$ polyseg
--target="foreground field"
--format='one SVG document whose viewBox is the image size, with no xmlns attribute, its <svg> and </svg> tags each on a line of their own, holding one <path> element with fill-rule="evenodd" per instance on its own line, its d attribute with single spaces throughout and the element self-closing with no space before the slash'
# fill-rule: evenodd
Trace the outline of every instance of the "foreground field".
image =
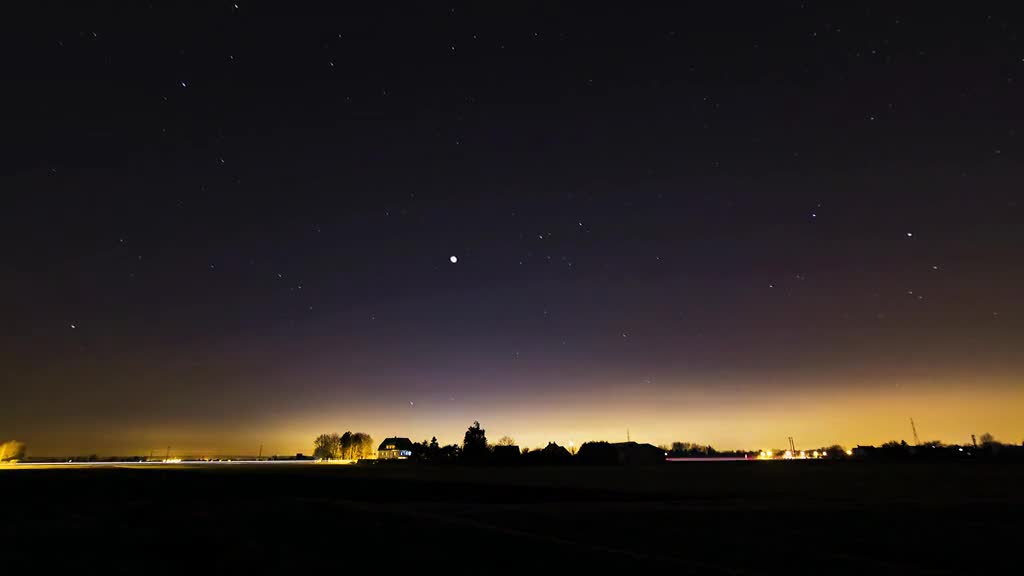
<svg viewBox="0 0 1024 576">
<path fill-rule="evenodd" d="M 178 466 L 0 470 L 5 518 L 0 527 L 10 566 L 46 566 L 68 570 L 92 567 L 105 572 L 261 571 L 336 570 L 372 562 L 374 572 L 442 571 L 455 573 L 558 569 L 638 572 L 668 569 L 675 573 L 720 574 L 984 573 L 1006 564 L 1014 550 L 1024 507 L 1024 465 L 984 463 L 804 462 L 675 463 L 652 469 L 600 468 L 488 468 L 322 465 L 203 467 Z"/>
</svg>

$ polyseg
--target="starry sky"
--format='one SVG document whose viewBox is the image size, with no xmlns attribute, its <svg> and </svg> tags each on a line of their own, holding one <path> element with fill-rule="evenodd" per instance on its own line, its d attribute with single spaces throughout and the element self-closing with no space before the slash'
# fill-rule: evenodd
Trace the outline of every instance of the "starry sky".
<svg viewBox="0 0 1024 576">
<path fill-rule="evenodd" d="M 987 430 L 1006 442 L 1024 440 L 1024 221 L 1021 129 L 1024 125 L 1024 18 L 1003 6 L 867 3 L 684 4 L 655 6 L 581 3 L 395 3 L 42 2 L 9 9 L 4 53 L 0 289 L 0 436 L 25 440 L 32 454 L 133 454 L 166 447 L 206 454 L 309 452 L 316 433 L 347 430 L 457 442 L 473 420 L 526 446 L 594 439 L 710 443 L 722 448 L 841 444 L 911 439 L 910 416 L 924 439 L 963 442 Z"/>
</svg>

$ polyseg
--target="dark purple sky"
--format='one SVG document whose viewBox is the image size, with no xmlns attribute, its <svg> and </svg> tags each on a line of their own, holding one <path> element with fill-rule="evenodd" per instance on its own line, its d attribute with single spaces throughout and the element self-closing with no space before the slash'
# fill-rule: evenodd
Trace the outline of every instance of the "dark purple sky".
<svg viewBox="0 0 1024 576">
<path fill-rule="evenodd" d="M 144 452 L 169 445 L 195 452 L 307 451 L 316 433 L 351 429 L 452 442 L 476 419 L 495 437 L 509 434 L 525 445 L 625 437 L 658 443 L 682 440 L 752 448 L 780 446 L 792 435 L 807 446 L 907 438 L 912 415 L 924 436 L 954 442 L 987 430 L 1008 441 L 1022 440 L 1024 340 L 1021 126 L 1024 119 L 1024 19 L 999 7 L 869 4 L 811 7 L 796 3 L 648 8 L 542 4 L 379 6 L 152 3 L 43 3 L 13 10 L 4 43 L 6 104 L 0 185 L 3 190 L 0 361 L 0 438 L 22 438 L 35 454 Z"/>
</svg>

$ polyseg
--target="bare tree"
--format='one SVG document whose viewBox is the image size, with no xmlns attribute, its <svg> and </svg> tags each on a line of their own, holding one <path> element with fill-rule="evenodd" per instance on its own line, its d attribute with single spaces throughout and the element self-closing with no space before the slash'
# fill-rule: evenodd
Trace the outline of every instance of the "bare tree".
<svg viewBox="0 0 1024 576">
<path fill-rule="evenodd" d="M 516 441 L 511 437 L 506 435 L 500 438 L 497 443 L 498 446 L 516 446 Z"/>
<path fill-rule="evenodd" d="M 323 459 L 337 459 L 341 457 L 341 448 L 340 437 L 335 433 L 331 434 L 322 434 L 314 440 L 314 449 L 313 454 L 314 458 Z"/>
</svg>

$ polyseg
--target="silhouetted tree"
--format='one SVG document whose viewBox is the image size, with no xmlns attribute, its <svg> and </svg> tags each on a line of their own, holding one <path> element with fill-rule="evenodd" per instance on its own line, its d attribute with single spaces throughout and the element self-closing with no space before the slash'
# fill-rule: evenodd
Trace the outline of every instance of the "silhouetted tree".
<svg viewBox="0 0 1024 576">
<path fill-rule="evenodd" d="M 340 442 L 341 458 L 346 459 L 353 459 L 353 451 L 352 432 L 347 431 L 341 435 Z"/>
<path fill-rule="evenodd" d="M 452 444 L 440 448 L 438 461 L 449 462 L 454 462 L 461 457 L 461 451 L 458 445 Z"/>
<path fill-rule="evenodd" d="M 515 446 L 516 444 L 515 440 L 509 436 L 506 435 L 499 439 L 497 443 L 498 446 Z"/>
<path fill-rule="evenodd" d="M 322 434 L 315 439 L 314 444 L 313 457 L 319 459 L 337 459 L 341 457 L 341 448 L 340 437 L 335 433 L 331 434 Z"/>
<path fill-rule="evenodd" d="M 440 458 L 440 454 L 441 450 L 435 435 L 431 440 L 427 449 L 427 459 L 431 461 L 436 461 Z"/>
<path fill-rule="evenodd" d="M 603 440 L 598 442 L 584 442 L 575 458 L 581 463 L 591 465 L 614 465 L 619 463 L 618 452 L 614 446 Z"/>
<path fill-rule="evenodd" d="M 833 445 L 823 449 L 824 457 L 829 458 L 841 458 L 846 456 L 846 451 L 844 447 L 840 445 Z"/>
<path fill-rule="evenodd" d="M 878 452 L 879 455 L 886 458 L 905 458 L 910 456 L 912 452 L 911 448 L 907 442 L 905 440 L 901 441 L 890 441 L 883 444 L 879 447 Z"/>
<path fill-rule="evenodd" d="M 986 433 L 982 434 L 979 438 L 979 442 L 982 447 L 996 447 L 1001 445 L 994 437 L 991 433 Z"/>
<path fill-rule="evenodd" d="M 350 458 L 356 460 L 366 458 L 371 458 L 375 453 L 375 448 L 372 437 L 368 434 L 360 432 L 354 432 L 351 437 L 352 447 L 352 453 Z"/>
<path fill-rule="evenodd" d="M 485 430 L 481 428 L 479 421 L 474 421 L 473 425 L 468 428 L 464 436 L 462 455 L 463 459 L 472 463 L 478 463 L 486 460 L 489 453 L 486 439 Z"/>
<path fill-rule="evenodd" d="M 686 442 L 674 442 L 668 451 L 672 457 L 704 457 L 717 455 L 718 453 L 711 445 L 702 445 Z"/>
<path fill-rule="evenodd" d="M 419 460 L 425 460 L 428 458 L 429 444 L 425 438 L 422 442 L 416 442 L 412 444 L 412 458 Z"/>
<path fill-rule="evenodd" d="M 23 442 L 12 440 L 0 444 L 0 462 L 7 461 L 16 461 L 24 459 L 26 452 L 26 446 Z"/>
</svg>

